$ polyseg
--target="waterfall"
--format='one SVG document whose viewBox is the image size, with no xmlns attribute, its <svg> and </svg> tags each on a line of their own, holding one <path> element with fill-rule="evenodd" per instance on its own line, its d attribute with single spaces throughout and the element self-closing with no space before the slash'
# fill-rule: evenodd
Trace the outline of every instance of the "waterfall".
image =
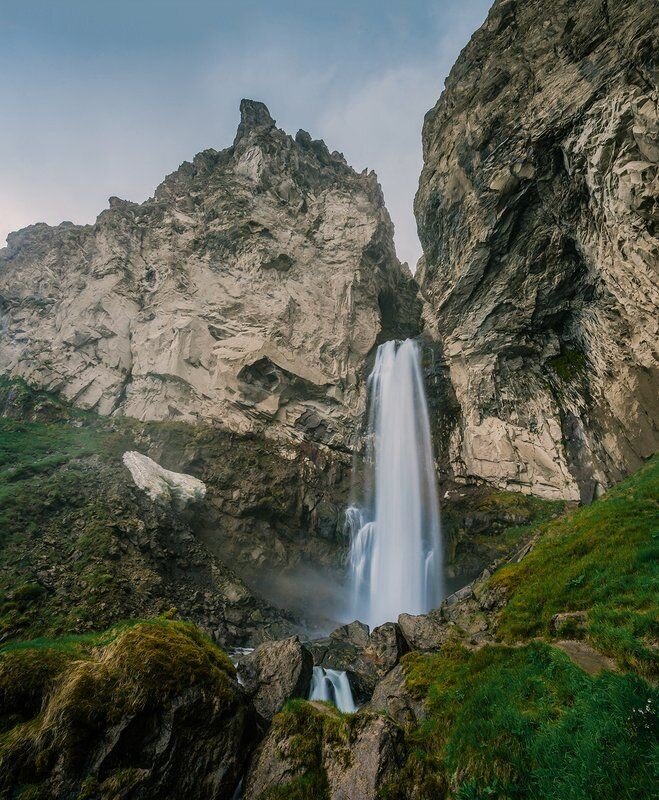
<svg viewBox="0 0 659 800">
<path fill-rule="evenodd" d="M 346 672 L 314 666 L 313 670 L 311 688 L 309 699 L 331 702 L 342 712 L 353 713 L 357 710 L 353 697 L 348 677 Z"/>
<path fill-rule="evenodd" d="M 354 615 L 372 628 L 387 621 L 395 621 L 400 613 L 421 614 L 437 606 L 443 597 L 441 535 L 438 497 L 427 408 L 418 346 L 412 339 L 401 342 L 390 341 L 380 345 L 369 381 L 370 410 L 368 425 L 364 502 L 362 507 L 351 506 L 346 513 L 346 530 L 350 540 L 349 568 Z"/>
</svg>

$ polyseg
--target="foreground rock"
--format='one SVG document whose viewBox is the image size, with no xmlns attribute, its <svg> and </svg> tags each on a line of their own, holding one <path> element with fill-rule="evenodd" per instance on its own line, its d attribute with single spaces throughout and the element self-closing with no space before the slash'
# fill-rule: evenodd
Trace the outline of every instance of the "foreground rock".
<svg viewBox="0 0 659 800">
<path fill-rule="evenodd" d="M 183 510 L 188 504 L 201 501 L 206 495 L 206 486 L 202 481 L 187 474 L 174 472 L 165 469 L 148 457 L 135 451 L 129 451 L 123 454 L 123 463 L 129 470 L 137 487 L 145 491 L 154 502 L 158 502 L 173 506 L 179 510 Z"/>
<path fill-rule="evenodd" d="M 269 722 L 288 700 L 295 698 L 306 698 L 309 693 L 313 668 L 313 659 L 309 650 L 302 645 L 298 637 L 294 636 L 284 640 L 262 644 L 252 653 L 242 658 L 238 664 L 239 674 L 245 690 L 260 717 Z"/>
<path fill-rule="evenodd" d="M 185 797 L 193 800 L 230 799 L 241 774 L 251 738 L 248 707 L 238 685 L 231 662 L 190 625 L 146 622 L 129 629 L 99 650 L 30 648 L 0 653 L 0 692 L 2 703 L 2 725 L 7 733 L 0 748 L 0 789 L 10 797 L 29 791 L 42 798 L 105 797 L 147 799 L 162 797 Z"/>
<path fill-rule="evenodd" d="M 483 27 L 477 31 L 451 71 L 442 97 L 426 117 L 423 134 L 424 162 L 415 208 L 424 255 L 417 275 L 428 303 L 428 320 L 439 339 L 444 396 L 438 452 L 449 452 L 450 469 L 458 479 L 483 478 L 498 488 L 587 502 L 642 463 L 659 445 L 659 376 L 656 349 L 659 300 L 656 278 L 659 250 L 657 235 L 659 141 L 658 134 L 656 56 L 659 45 L 654 4 L 639 0 L 584 0 L 577 10 L 571 0 L 558 0 L 549 6 L 539 0 L 496 0 Z"/>
<path fill-rule="evenodd" d="M 373 711 L 386 713 L 401 726 L 414 724 L 424 717 L 423 704 L 412 696 L 406 685 L 405 669 L 399 664 L 393 669 L 377 684 L 367 708 Z"/>
<path fill-rule="evenodd" d="M 397 623 L 387 623 L 374 629 L 370 634 L 366 625 L 356 621 L 333 631 L 329 638 L 313 641 L 311 645 L 315 665 L 326 668 L 347 671 L 355 698 L 358 703 L 364 702 L 370 697 L 377 682 L 398 663 L 402 655 L 410 649 Z"/>
<path fill-rule="evenodd" d="M 258 800 L 274 790 L 294 792 L 302 778 L 307 787 L 312 787 L 312 794 L 305 796 L 326 797 L 330 800 L 373 800 L 382 786 L 393 776 L 402 763 L 404 751 L 402 731 L 390 718 L 365 712 L 341 718 L 335 710 L 321 704 L 305 703 L 300 707 L 275 717 L 272 728 L 257 752 L 248 772 L 245 794 L 246 800 Z"/>
</svg>

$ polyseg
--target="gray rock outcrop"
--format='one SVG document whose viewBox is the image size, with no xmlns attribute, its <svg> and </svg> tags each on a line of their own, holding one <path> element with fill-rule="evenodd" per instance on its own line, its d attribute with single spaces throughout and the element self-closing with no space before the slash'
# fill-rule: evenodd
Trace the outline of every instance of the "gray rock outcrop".
<svg viewBox="0 0 659 800">
<path fill-rule="evenodd" d="M 233 146 L 223 151 L 206 150 L 168 176 L 146 203 L 138 204 L 114 198 L 92 226 L 36 224 L 11 235 L 0 253 L 0 373 L 23 377 L 33 385 L 54 390 L 79 406 L 105 414 L 122 414 L 144 420 L 216 420 L 234 432 L 266 431 L 284 441 L 307 440 L 346 448 L 363 410 L 365 361 L 379 339 L 417 332 L 421 307 L 410 272 L 395 256 L 392 226 L 375 173 L 356 173 L 341 156 L 301 130 L 294 139 L 278 129 L 263 103 L 242 101 L 240 125 Z"/>
<path fill-rule="evenodd" d="M 319 793 L 307 796 L 322 796 L 330 800 L 373 800 L 387 781 L 392 778 L 403 762 L 404 746 L 402 731 L 391 718 L 366 712 L 361 712 L 347 719 L 338 719 L 336 711 L 319 703 L 310 703 L 304 714 L 307 730 L 298 732 L 287 731 L 285 722 L 275 718 L 273 726 L 259 748 L 248 771 L 245 790 L 245 800 L 256 800 L 270 796 L 273 791 L 282 796 L 301 779 L 314 780 Z M 299 737 L 304 735 L 304 745 L 300 748 Z M 301 760 L 300 751 L 306 755 Z M 313 776 L 310 770 L 313 762 Z"/>
<path fill-rule="evenodd" d="M 659 313 L 658 266 L 659 128 L 656 56 L 659 46 L 655 3 L 629 0 L 542 3 L 538 0 L 497 0 L 450 73 L 444 93 L 424 121 L 424 166 L 415 207 L 424 254 L 417 275 L 427 302 L 427 322 L 439 341 L 440 361 L 450 377 L 451 419 L 442 434 L 441 451 L 448 452 L 451 472 L 458 480 L 485 479 L 497 488 L 532 492 L 545 497 L 587 501 L 635 468 L 657 448 L 659 409 L 657 342 Z"/>
<path fill-rule="evenodd" d="M 413 697 L 406 685 L 406 677 L 402 665 L 398 664 L 377 684 L 367 708 L 373 711 L 386 713 L 399 724 L 403 726 L 415 723 L 424 717 L 423 703 Z"/>
<path fill-rule="evenodd" d="M 239 674 L 246 692 L 260 717 L 269 722 L 288 700 L 295 698 L 305 698 L 309 695 L 313 666 L 313 659 L 309 650 L 303 646 L 296 635 L 285 640 L 263 643 L 254 652 L 239 660 Z"/>
</svg>

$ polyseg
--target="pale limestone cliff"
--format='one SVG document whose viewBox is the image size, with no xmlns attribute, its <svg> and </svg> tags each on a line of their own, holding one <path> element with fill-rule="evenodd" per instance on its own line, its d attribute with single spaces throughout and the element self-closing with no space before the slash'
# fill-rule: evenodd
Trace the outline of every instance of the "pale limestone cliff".
<svg viewBox="0 0 659 800">
<path fill-rule="evenodd" d="M 578 4 L 565 0 L 548 4 L 535 0 L 496 0 L 486 22 L 460 56 L 435 107 L 427 114 L 424 126 L 424 165 L 415 207 L 424 253 L 417 276 L 428 304 L 426 320 L 440 344 L 450 385 L 436 413 L 450 412 L 453 417 L 443 439 L 453 475 L 462 480 L 483 478 L 500 488 L 536 493 L 547 497 L 588 500 L 633 469 L 657 447 L 658 396 L 659 244 L 659 129 L 656 55 L 659 49 L 656 3 L 643 0 L 588 0 Z"/>
<path fill-rule="evenodd" d="M 420 309 L 412 276 L 395 256 L 392 226 L 375 173 L 355 173 L 342 157 L 301 130 L 294 139 L 277 128 L 263 103 L 242 101 L 240 126 L 233 146 L 223 151 L 205 150 L 165 179 L 152 198 L 140 205 L 115 198 L 92 226 L 38 224 L 10 235 L 0 258 L 0 372 L 25 378 L 31 384 L 59 392 L 68 400 L 106 415 L 122 414 L 142 419 L 216 420 L 237 432 L 263 431 L 284 441 L 307 439 L 345 449 L 363 412 L 365 361 L 379 339 L 416 332 Z"/>
</svg>

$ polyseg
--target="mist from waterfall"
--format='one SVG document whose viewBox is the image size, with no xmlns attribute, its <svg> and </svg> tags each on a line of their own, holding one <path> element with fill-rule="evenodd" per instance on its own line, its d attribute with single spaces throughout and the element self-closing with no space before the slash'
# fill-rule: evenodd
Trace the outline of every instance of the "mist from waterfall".
<svg viewBox="0 0 659 800">
<path fill-rule="evenodd" d="M 388 621 L 395 621 L 400 613 L 420 614 L 438 606 L 443 596 L 441 533 L 438 497 L 428 414 L 418 345 L 413 339 L 400 342 L 389 341 L 379 346 L 369 382 L 370 407 L 367 437 L 366 469 L 363 505 L 350 507 L 346 513 L 346 526 L 350 539 L 349 569 L 354 617 L 373 627 Z"/>
</svg>

